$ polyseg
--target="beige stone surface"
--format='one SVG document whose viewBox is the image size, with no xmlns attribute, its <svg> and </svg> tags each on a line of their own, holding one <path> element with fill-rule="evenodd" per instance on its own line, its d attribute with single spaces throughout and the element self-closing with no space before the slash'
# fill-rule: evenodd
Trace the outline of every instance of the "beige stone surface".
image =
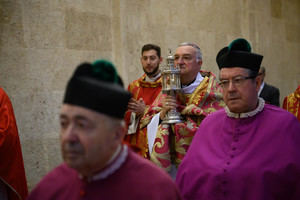
<svg viewBox="0 0 300 200">
<path fill-rule="evenodd" d="M 140 62 L 141 47 L 146 43 L 154 43 L 160 45 L 162 49 L 162 56 L 167 56 L 169 47 L 173 52 L 178 44 L 185 41 L 197 42 L 203 51 L 203 69 L 212 71 L 218 75 L 218 69 L 215 59 L 217 52 L 222 48 L 238 37 L 244 37 L 250 41 L 254 52 L 264 55 L 263 65 L 267 68 L 267 74 L 266 81 L 278 87 L 281 93 L 281 102 L 285 96 L 294 91 L 300 81 L 300 21 L 300 0 L 294 0 L 139 0 L 0 0 L 0 86 L 4 88 L 10 96 L 13 103 L 18 124 L 22 146 L 28 183 L 30 189 L 50 170 L 61 162 L 59 139 L 59 127 L 58 116 L 66 83 L 78 63 L 86 61 L 90 62 L 100 58 L 108 59 L 115 63 L 126 85 L 141 75 L 143 71 Z"/>
<path fill-rule="evenodd" d="M 84 50 L 88 50 L 97 51 L 98 49 L 112 51 L 111 44 L 111 25 L 109 16 L 101 15 L 93 13 L 85 12 L 79 12 L 73 9 L 67 9 L 65 15 L 65 29 L 66 48 L 71 49 Z"/>
</svg>

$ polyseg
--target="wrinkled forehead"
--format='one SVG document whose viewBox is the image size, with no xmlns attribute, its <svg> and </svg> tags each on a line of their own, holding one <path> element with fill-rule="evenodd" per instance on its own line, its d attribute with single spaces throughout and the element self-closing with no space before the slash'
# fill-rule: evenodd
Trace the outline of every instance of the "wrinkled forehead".
<svg viewBox="0 0 300 200">
<path fill-rule="evenodd" d="M 242 76 L 247 76 L 249 72 L 250 71 L 246 69 L 241 67 L 225 67 L 227 68 L 222 68 L 220 71 L 219 79 L 228 79 L 233 77 Z"/>
</svg>

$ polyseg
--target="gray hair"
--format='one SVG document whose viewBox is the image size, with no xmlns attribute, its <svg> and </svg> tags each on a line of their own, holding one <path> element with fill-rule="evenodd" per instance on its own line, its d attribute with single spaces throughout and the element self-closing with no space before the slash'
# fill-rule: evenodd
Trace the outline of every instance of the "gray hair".
<svg viewBox="0 0 300 200">
<path fill-rule="evenodd" d="M 194 43 L 188 42 L 184 42 L 180 44 L 179 43 L 178 47 L 185 46 L 189 46 L 193 47 L 196 51 L 196 57 L 197 61 L 202 60 L 202 55 L 200 47 L 196 44 Z"/>
<path fill-rule="evenodd" d="M 252 77 L 254 81 L 255 76 L 256 78 L 258 74 L 259 73 L 250 69 L 246 69 L 245 67 L 245 69 L 249 77 Z"/>
</svg>

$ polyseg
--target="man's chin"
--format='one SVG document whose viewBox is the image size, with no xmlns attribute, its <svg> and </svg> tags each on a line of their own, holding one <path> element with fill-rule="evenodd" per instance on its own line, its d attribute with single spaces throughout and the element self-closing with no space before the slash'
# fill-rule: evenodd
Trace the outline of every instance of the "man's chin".
<svg viewBox="0 0 300 200">
<path fill-rule="evenodd" d="M 81 164 L 81 162 L 79 158 L 78 159 L 78 155 L 66 154 L 68 155 L 64 155 L 63 157 L 64 161 L 69 167 L 77 169 Z"/>
<path fill-rule="evenodd" d="M 72 160 L 66 159 L 64 160 L 68 167 L 72 168 L 76 170 L 79 170 L 81 166 L 81 163 L 75 160 Z"/>
<path fill-rule="evenodd" d="M 156 73 L 156 71 L 151 71 L 153 72 L 145 72 L 147 76 L 149 76 L 150 77 L 155 75 Z"/>
<path fill-rule="evenodd" d="M 151 72 L 145 72 L 146 75 L 150 77 L 154 74 Z"/>
<path fill-rule="evenodd" d="M 150 77 L 157 74 L 159 70 L 159 66 L 156 67 L 156 68 L 151 71 L 146 70 L 143 68 L 145 74 Z"/>
<path fill-rule="evenodd" d="M 227 102 L 227 106 L 231 112 L 236 113 L 241 113 L 242 109 L 240 106 L 240 103 L 239 105 L 238 100 L 231 100 Z"/>
<path fill-rule="evenodd" d="M 227 105 L 227 106 L 232 113 L 245 113 L 249 111 L 245 110 L 245 108 L 237 105 Z"/>
</svg>

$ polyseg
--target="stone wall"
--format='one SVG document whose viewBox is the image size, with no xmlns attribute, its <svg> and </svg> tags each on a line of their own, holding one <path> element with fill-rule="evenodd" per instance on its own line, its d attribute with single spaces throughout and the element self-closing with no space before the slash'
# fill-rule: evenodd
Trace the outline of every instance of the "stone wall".
<svg viewBox="0 0 300 200">
<path fill-rule="evenodd" d="M 58 116 L 65 86 L 74 69 L 80 62 L 87 61 L 91 62 L 100 58 L 106 58 L 115 63 L 126 85 L 131 81 L 138 78 L 142 73 L 139 59 L 141 46 L 146 43 L 154 43 L 162 46 L 162 56 L 166 56 L 170 47 L 173 51 L 180 42 L 189 41 L 198 43 L 203 53 L 203 69 L 212 71 L 218 75 L 218 70 L 215 60 L 217 52 L 237 37 L 244 37 L 250 41 L 254 52 L 264 55 L 263 65 L 267 68 L 266 82 L 275 85 L 280 89 L 282 103 L 283 97 L 295 90 L 300 81 L 300 21 L 300 0 L 294 0 L 135 0 L 0 0 L 0 84 L 6 91 L 10 97 L 14 106 L 20 135 L 28 183 L 30 189 L 51 169 L 61 162 L 59 142 L 59 129 Z"/>
</svg>

